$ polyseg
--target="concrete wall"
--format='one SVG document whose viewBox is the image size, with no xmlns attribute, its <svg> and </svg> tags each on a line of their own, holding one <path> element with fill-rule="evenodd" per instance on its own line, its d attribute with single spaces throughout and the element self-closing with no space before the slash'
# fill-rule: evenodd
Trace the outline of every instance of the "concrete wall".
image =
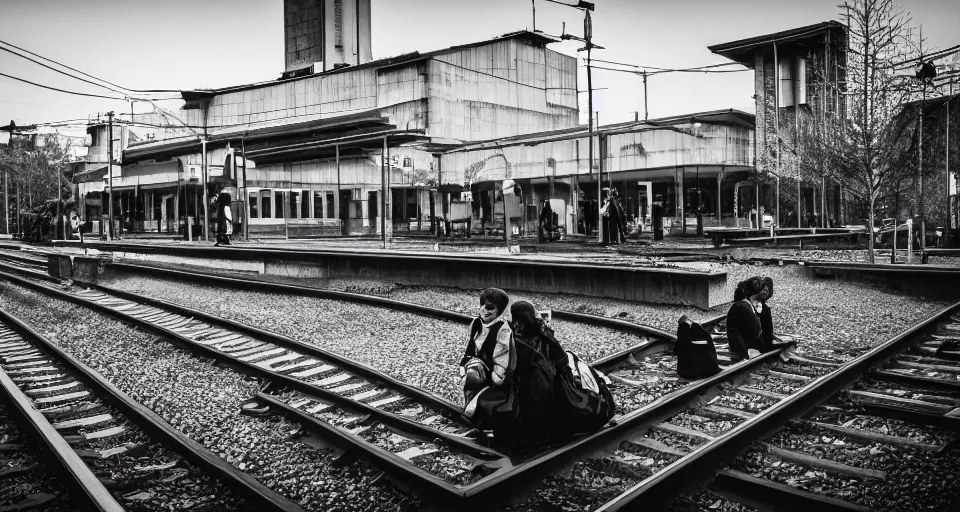
<svg viewBox="0 0 960 512">
<path fill-rule="evenodd" d="M 237 271 L 305 278 L 353 278 L 372 279 L 407 285 L 443 286 L 476 289 L 496 287 L 517 291 L 563 293 L 650 303 L 687 305 L 706 309 L 729 301 L 723 294 L 727 273 L 705 273 L 670 269 L 603 266 L 524 260 L 493 256 L 468 256 L 324 250 L 320 251 L 275 250 L 238 248 L 223 250 L 196 247 L 140 246 L 116 244 L 98 244 L 102 251 L 114 248 L 114 262 L 150 262 L 216 269 L 223 271 Z"/>
</svg>

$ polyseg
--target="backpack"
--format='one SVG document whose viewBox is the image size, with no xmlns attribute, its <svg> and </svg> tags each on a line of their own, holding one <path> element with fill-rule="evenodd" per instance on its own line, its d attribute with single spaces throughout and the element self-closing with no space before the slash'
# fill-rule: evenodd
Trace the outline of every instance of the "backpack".
<svg viewBox="0 0 960 512">
<path fill-rule="evenodd" d="M 690 380 L 700 379 L 712 376 L 720 372 L 716 350 L 711 335 L 699 324 L 694 322 L 685 315 L 680 318 L 677 333 L 677 339 L 674 350 L 677 357 L 677 372 L 680 377 Z"/>
<path fill-rule="evenodd" d="M 520 338 L 515 338 L 517 362 L 514 378 L 518 387 L 519 412 L 517 425 L 512 436 L 519 438 L 543 438 L 545 430 L 556 420 L 554 402 L 554 388 L 556 377 L 556 368 L 535 346 Z"/>
<path fill-rule="evenodd" d="M 613 418 L 616 411 L 615 402 L 608 386 L 609 380 L 584 362 L 574 352 L 566 351 L 567 361 L 557 368 L 557 377 L 555 381 L 554 393 L 558 417 L 563 419 L 555 424 L 555 428 L 558 434 L 568 436 L 593 432 L 602 427 Z"/>
<path fill-rule="evenodd" d="M 955 341 L 949 340 L 943 342 L 937 349 L 935 355 L 937 357 L 953 361 L 960 361 L 960 341 Z"/>
</svg>

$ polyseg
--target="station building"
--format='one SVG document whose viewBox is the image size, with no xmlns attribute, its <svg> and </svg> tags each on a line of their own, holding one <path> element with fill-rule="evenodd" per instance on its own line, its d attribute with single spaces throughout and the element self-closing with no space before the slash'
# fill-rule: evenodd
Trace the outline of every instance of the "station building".
<svg viewBox="0 0 960 512">
<path fill-rule="evenodd" d="M 460 186 L 467 192 L 452 200 L 454 212 L 458 202 L 470 202 L 471 223 L 485 225 L 488 218 L 495 226 L 502 219 L 504 204 L 519 232 L 534 233 L 544 201 L 550 200 L 562 232 L 568 235 L 590 235 L 596 231 L 599 192 L 608 187 L 617 190 L 629 222 L 649 230 L 652 220 L 651 206 L 658 195 L 665 212 L 664 225 L 673 235 L 695 230 L 698 207 L 702 214 L 704 226 L 745 227 L 753 185 L 753 115 L 735 110 L 724 110 L 597 127 L 594 134 L 594 164 L 591 170 L 589 158 L 590 137 L 586 127 L 538 133 L 467 145 L 444 152 L 440 157 L 441 182 L 449 188 Z M 496 192 L 503 180 L 511 180 L 520 186 L 521 194 L 502 196 Z"/>
<path fill-rule="evenodd" d="M 221 189 L 232 193 L 234 219 L 245 224 L 250 236 L 352 234 L 427 230 L 440 209 L 437 154 L 466 143 L 577 126 L 577 60 L 547 48 L 560 40 L 539 32 L 519 31 L 476 43 L 373 61 L 370 55 L 370 0 L 285 0 L 286 68 L 280 80 L 213 90 L 182 91 L 183 105 L 173 118 L 157 124 L 150 137 L 131 140 L 122 147 L 122 168 L 114 170 L 114 201 L 129 205 L 130 219 L 124 219 L 126 229 L 184 233 L 189 216 L 202 225 L 204 180 L 207 184 L 207 202 Z M 90 192 L 104 181 L 105 171 L 94 167 L 74 180 L 89 183 Z"/>
<path fill-rule="evenodd" d="M 866 215 L 861 196 L 853 184 L 846 184 L 825 168 L 811 169 L 803 164 L 802 133 L 812 130 L 829 130 L 847 115 L 846 84 L 846 57 L 848 46 L 846 27 L 834 20 L 769 34 L 710 46 L 710 51 L 754 70 L 754 96 L 756 103 L 756 142 L 757 168 L 762 179 L 757 199 L 767 212 L 772 212 L 782 227 L 806 227 L 807 212 L 814 214 L 817 227 L 828 227 L 832 218 L 836 224 L 860 224 Z"/>
</svg>

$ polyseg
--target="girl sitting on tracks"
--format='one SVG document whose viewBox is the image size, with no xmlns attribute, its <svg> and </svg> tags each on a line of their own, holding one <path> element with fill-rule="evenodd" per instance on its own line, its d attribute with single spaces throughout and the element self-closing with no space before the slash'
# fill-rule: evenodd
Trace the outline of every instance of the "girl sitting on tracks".
<svg viewBox="0 0 960 512">
<path fill-rule="evenodd" d="M 760 277 L 753 277 L 739 283 L 734 296 L 734 302 L 728 312 L 726 320 L 727 326 L 727 333 L 730 352 L 742 358 L 752 358 L 760 354 L 763 350 L 762 329 L 759 313 L 762 306 L 760 299 L 764 297 L 763 290 L 763 283 Z"/>
<path fill-rule="evenodd" d="M 492 442 L 495 433 L 509 432 L 515 422 L 519 408 L 517 392 L 519 384 L 514 377 L 517 360 L 516 349 L 509 321 L 508 305 L 509 299 L 505 291 L 495 288 L 489 288 L 481 291 L 479 316 L 471 322 L 469 339 L 465 353 L 461 360 L 460 371 L 464 393 L 464 415 L 481 431 L 480 442 L 486 444 Z"/>
<path fill-rule="evenodd" d="M 546 432 L 551 440 L 564 440 L 574 435 L 592 432 L 606 424 L 615 414 L 615 404 L 605 376 L 593 369 L 572 352 L 565 351 L 554 335 L 554 330 L 541 318 L 532 302 L 518 301 L 511 306 L 512 325 L 518 353 L 517 375 L 521 405 L 518 431 L 538 432 L 540 438 Z"/>
</svg>

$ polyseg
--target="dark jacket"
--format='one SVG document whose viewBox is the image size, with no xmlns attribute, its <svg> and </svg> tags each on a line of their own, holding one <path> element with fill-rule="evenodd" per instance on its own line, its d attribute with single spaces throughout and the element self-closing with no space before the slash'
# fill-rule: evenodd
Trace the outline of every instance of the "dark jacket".
<svg viewBox="0 0 960 512">
<path fill-rule="evenodd" d="M 748 358 L 748 349 L 755 349 L 762 352 L 763 346 L 761 335 L 762 331 L 760 319 L 748 300 L 741 300 L 734 303 L 729 310 L 727 316 L 727 333 L 730 351 L 744 358 Z"/>
<path fill-rule="evenodd" d="M 761 323 L 761 342 L 762 340 L 763 351 L 769 351 L 775 340 L 773 323 L 771 309 L 766 303 L 762 303 L 762 309 L 759 315 L 760 325 Z"/>
</svg>

